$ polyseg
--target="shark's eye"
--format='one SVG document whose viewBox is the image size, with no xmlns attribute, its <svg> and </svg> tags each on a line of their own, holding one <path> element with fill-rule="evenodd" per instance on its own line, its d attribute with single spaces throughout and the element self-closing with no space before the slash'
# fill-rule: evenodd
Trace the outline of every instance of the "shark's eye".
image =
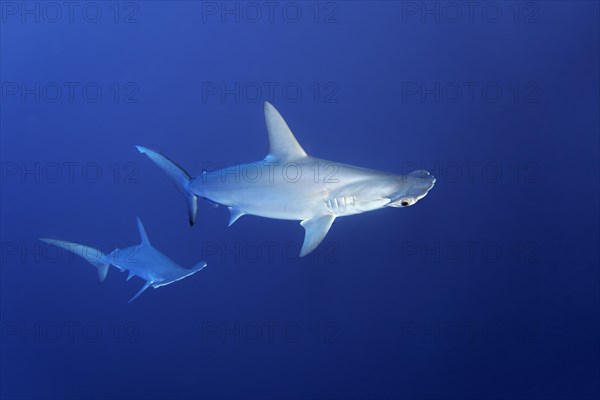
<svg viewBox="0 0 600 400">
<path fill-rule="evenodd" d="M 402 206 L 408 206 L 409 204 L 410 203 L 406 200 L 402 200 L 401 203 Z"/>
</svg>

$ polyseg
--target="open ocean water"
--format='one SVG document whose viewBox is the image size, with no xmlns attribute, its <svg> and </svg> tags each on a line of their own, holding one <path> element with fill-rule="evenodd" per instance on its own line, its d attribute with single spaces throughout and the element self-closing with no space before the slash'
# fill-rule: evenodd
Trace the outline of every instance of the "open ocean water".
<svg viewBox="0 0 600 400">
<path fill-rule="evenodd" d="M 232 399 L 259 398 L 414 399 L 598 399 L 600 395 L 599 147 L 600 127 L 600 7 L 598 1 L 257 1 L 4 1 L 0 2 L 1 147 L 0 396 L 4 399 Z M 413 207 L 385 209 L 337 219 L 320 247 L 307 257 L 298 258 L 304 232 L 297 222 L 245 216 L 228 229 L 228 210 L 200 200 L 197 225 L 190 229 L 183 198 L 164 174 L 134 147 L 139 144 L 163 152 L 193 175 L 265 157 L 268 147 L 262 106 L 268 100 L 280 111 L 308 155 L 399 174 L 426 168 L 438 181 L 429 194 Z M 47 237 L 82 243 L 106 252 L 140 243 L 135 217 L 141 217 L 153 245 L 185 268 L 205 259 L 209 266 L 195 275 L 127 302 L 144 284 L 112 268 L 102 284 L 88 262 L 37 239 Z"/>
</svg>

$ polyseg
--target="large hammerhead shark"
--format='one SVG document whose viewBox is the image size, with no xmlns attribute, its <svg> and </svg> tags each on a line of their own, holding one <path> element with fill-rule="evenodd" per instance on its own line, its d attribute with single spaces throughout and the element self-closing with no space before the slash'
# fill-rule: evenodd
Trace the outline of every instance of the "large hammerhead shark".
<svg viewBox="0 0 600 400">
<path fill-rule="evenodd" d="M 398 175 L 320 159 L 307 155 L 280 114 L 270 103 L 265 102 L 264 109 L 269 141 L 269 153 L 263 160 L 204 173 L 193 179 L 179 166 L 160 153 L 141 146 L 136 146 L 139 152 L 145 154 L 171 178 L 187 200 L 190 225 L 195 224 L 198 196 L 214 203 L 228 206 L 231 215 L 229 225 L 245 214 L 284 220 L 299 220 L 306 231 L 300 257 L 309 254 L 321 243 L 336 218 L 365 212 L 387 207 L 406 207 L 412 205 L 425 196 L 434 185 L 436 180 L 428 171 L 418 170 L 405 175 Z"/>
<path fill-rule="evenodd" d="M 110 265 L 114 266 L 122 272 L 128 271 L 127 281 L 134 276 L 138 276 L 146 281 L 145 285 L 130 299 L 129 303 L 136 299 L 149 287 L 158 288 L 188 277 L 206 267 L 206 262 L 200 262 L 190 269 L 186 269 L 181 267 L 153 247 L 150 242 L 139 217 L 137 223 L 141 238 L 141 244 L 123 249 L 116 249 L 106 256 L 99 250 L 79 244 L 65 241 L 44 238 L 40 239 L 46 243 L 60 247 L 83 258 L 97 268 L 100 281 L 105 280 Z"/>
</svg>

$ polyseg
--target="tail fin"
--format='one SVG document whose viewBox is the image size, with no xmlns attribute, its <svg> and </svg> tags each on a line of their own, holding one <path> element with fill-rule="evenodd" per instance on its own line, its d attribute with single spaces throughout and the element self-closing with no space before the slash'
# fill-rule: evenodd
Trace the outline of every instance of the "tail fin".
<svg viewBox="0 0 600 400">
<path fill-rule="evenodd" d="M 188 210 L 189 222 L 193 226 L 196 220 L 197 208 L 197 197 L 189 191 L 189 185 L 191 178 L 187 172 L 186 172 L 174 162 L 163 155 L 159 153 L 142 146 L 135 146 L 140 153 L 145 154 L 159 167 L 167 174 L 175 184 L 179 191 L 183 194 L 186 199 Z"/>
<path fill-rule="evenodd" d="M 79 244 L 65 241 L 43 238 L 39 239 L 49 244 L 60 247 L 77 255 L 83 258 L 97 268 L 100 282 L 104 281 L 107 275 L 110 263 L 105 254 L 96 249 Z"/>
</svg>

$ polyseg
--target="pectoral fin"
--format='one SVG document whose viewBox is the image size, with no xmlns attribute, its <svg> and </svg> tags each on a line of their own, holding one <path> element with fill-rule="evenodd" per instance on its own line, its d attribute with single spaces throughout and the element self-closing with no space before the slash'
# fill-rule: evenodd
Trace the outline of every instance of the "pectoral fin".
<svg viewBox="0 0 600 400">
<path fill-rule="evenodd" d="M 302 221 L 301 224 L 305 230 L 305 236 L 303 245 L 300 254 L 300 258 L 310 253 L 322 242 L 329 230 L 335 218 L 335 216 L 327 214 Z"/>
<path fill-rule="evenodd" d="M 148 281 L 136 294 L 136 295 L 131 298 L 128 302 L 129 303 L 130 303 L 140 296 L 142 293 L 152 285 L 152 283 Z"/>
</svg>

